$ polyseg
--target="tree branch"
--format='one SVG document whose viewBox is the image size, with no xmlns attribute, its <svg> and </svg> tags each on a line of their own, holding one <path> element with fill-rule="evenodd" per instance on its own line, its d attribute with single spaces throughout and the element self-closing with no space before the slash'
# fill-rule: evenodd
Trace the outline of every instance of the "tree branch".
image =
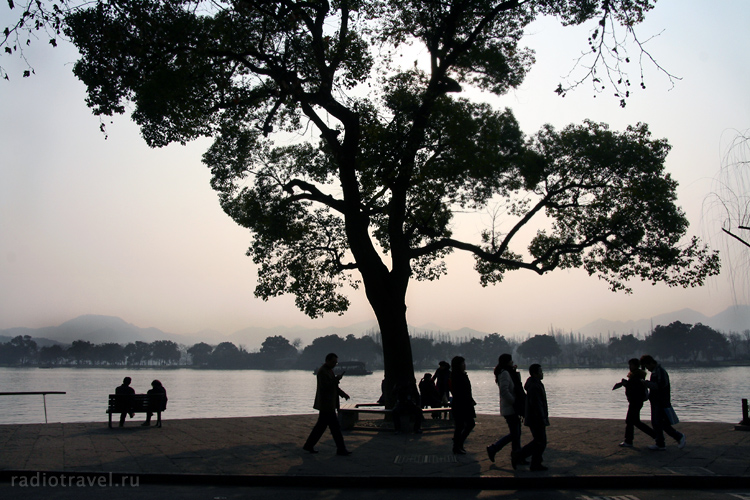
<svg viewBox="0 0 750 500">
<path fill-rule="evenodd" d="M 745 241 L 745 240 L 738 236 L 734 234 L 730 231 L 722 227 L 722 231 L 734 238 L 746 246 L 750 248 L 750 242 Z M 750 228 L 740 226 L 741 229 L 748 229 Z"/>
<path fill-rule="evenodd" d="M 314 185 L 308 182 L 299 179 L 295 179 L 285 184 L 282 189 L 291 195 L 286 202 L 291 202 L 303 200 L 308 200 L 318 202 L 343 214 L 347 213 L 344 201 L 336 199 L 332 195 L 327 195 L 322 192 Z M 301 189 L 307 192 L 302 194 L 295 194 L 294 187 Z"/>
<path fill-rule="evenodd" d="M 410 254 L 412 258 L 417 258 L 448 248 L 453 248 L 470 252 L 487 261 L 512 267 L 524 268 L 535 272 L 542 275 L 545 271 L 536 264 L 499 257 L 497 253 L 493 252 L 488 252 L 477 245 L 468 243 L 450 238 L 444 238 L 432 242 L 420 248 L 413 249 Z"/>
</svg>

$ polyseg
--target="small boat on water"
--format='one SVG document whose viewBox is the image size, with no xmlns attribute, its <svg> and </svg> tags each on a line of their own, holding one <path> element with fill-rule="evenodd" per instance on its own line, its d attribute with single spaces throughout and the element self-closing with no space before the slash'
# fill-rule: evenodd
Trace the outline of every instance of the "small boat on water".
<svg viewBox="0 0 750 500">
<path fill-rule="evenodd" d="M 353 361 L 342 361 L 337 364 L 333 371 L 337 375 L 344 373 L 347 375 L 369 375 L 374 372 L 367 370 L 365 362 Z M 312 373 L 316 375 L 317 370 Z"/>
</svg>

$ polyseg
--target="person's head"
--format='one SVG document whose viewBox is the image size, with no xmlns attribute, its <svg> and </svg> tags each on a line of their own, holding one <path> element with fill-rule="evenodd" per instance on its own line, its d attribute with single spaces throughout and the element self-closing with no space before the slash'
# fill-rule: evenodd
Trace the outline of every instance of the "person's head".
<svg viewBox="0 0 750 500">
<path fill-rule="evenodd" d="M 325 364 L 330 368 L 331 368 L 335 367 L 338 363 L 338 356 L 334 353 L 330 353 L 326 356 L 325 360 Z"/>
<path fill-rule="evenodd" d="M 157 379 L 153 380 L 151 384 L 153 388 L 162 387 L 163 387 L 162 383 L 158 380 Z"/>
<path fill-rule="evenodd" d="M 429 373 L 425 373 L 423 379 L 424 381 L 429 382 L 432 380 L 432 375 Z"/>
<path fill-rule="evenodd" d="M 650 355 L 646 354 L 646 355 L 641 356 L 640 361 L 641 366 L 649 370 L 649 371 L 653 371 L 656 367 L 658 364 L 654 358 Z"/>
<path fill-rule="evenodd" d="M 505 353 L 504 353 L 499 356 L 498 361 L 498 365 L 502 367 L 509 367 L 512 361 L 512 358 L 511 354 Z"/>
<path fill-rule="evenodd" d="M 512 356 L 507 353 L 502 353 L 498 359 L 498 363 L 494 369 L 494 373 L 496 377 L 505 369 L 510 369 L 512 366 Z"/>
<path fill-rule="evenodd" d="M 641 364 L 639 359 L 637 358 L 633 358 L 628 361 L 628 365 L 631 372 L 634 372 L 640 369 Z"/>
<path fill-rule="evenodd" d="M 543 379 L 543 370 L 541 365 L 539 364 L 532 364 L 529 368 L 529 373 L 531 377 L 535 378 L 540 380 Z"/>
<path fill-rule="evenodd" d="M 446 360 L 445 362 L 444 360 L 439 362 L 439 368 L 446 369 L 450 369 L 450 365 Z"/>
<path fill-rule="evenodd" d="M 466 367 L 465 362 L 465 358 L 461 356 L 456 356 L 452 359 L 451 363 L 451 367 L 452 371 L 457 372 L 461 372 L 465 371 Z"/>
<path fill-rule="evenodd" d="M 128 386 L 130 385 L 132 381 L 130 377 L 124 377 L 123 381 L 123 385 Z"/>
</svg>

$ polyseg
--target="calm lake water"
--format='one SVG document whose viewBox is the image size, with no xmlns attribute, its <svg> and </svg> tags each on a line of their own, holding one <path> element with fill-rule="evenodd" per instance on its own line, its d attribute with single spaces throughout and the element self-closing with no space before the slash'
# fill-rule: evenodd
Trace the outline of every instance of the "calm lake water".
<svg viewBox="0 0 750 500">
<path fill-rule="evenodd" d="M 165 419 L 241 417 L 316 413 L 312 408 L 315 390 L 315 378 L 310 371 L 204 370 L 181 369 L 171 370 L 140 369 L 136 370 L 55 368 L 51 369 L 25 368 L 0 368 L 0 392 L 45 391 L 66 391 L 66 395 L 46 395 L 48 422 L 85 422 L 106 421 L 107 397 L 126 375 L 132 377 L 136 392 L 145 393 L 153 379 L 160 379 L 168 391 L 169 401 Z M 665 366 L 670 373 L 673 406 L 682 421 L 738 423 L 741 419 L 741 398 L 750 398 L 750 367 L 706 368 L 672 368 Z M 624 390 L 612 391 L 612 386 L 627 374 L 627 369 L 551 369 L 545 369 L 544 383 L 547 390 L 550 414 L 557 417 L 579 417 L 624 419 L 627 408 Z M 45 422 L 43 397 L 35 396 L 0 396 L 0 424 L 41 423 Z M 470 370 L 469 374 L 479 414 L 498 414 L 498 391 L 490 370 Z M 340 385 L 356 403 L 374 402 L 379 396 L 383 371 L 377 371 L 369 376 L 345 376 Z"/>
</svg>

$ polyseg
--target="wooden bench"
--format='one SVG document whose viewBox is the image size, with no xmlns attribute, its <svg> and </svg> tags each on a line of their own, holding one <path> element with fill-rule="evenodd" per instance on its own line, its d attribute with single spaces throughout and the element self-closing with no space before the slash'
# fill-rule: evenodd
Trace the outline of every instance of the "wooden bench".
<svg viewBox="0 0 750 500">
<path fill-rule="evenodd" d="M 112 428 L 112 415 L 126 413 L 156 413 L 158 425 L 160 426 L 161 422 L 161 412 L 165 410 L 166 406 L 163 394 L 136 394 L 134 395 L 110 394 L 108 408 L 106 412 L 109 414 L 109 428 Z"/>
<path fill-rule="evenodd" d="M 342 429 L 352 429 L 359 420 L 360 413 L 367 414 L 380 414 L 387 415 L 392 414 L 393 410 L 385 408 L 384 406 L 376 403 L 361 403 L 357 404 L 351 403 L 341 404 L 338 411 Z M 452 409 L 449 407 L 442 407 L 438 408 L 422 408 L 422 414 L 428 413 L 439 412 L 450 413 Z"/>
</svg>

